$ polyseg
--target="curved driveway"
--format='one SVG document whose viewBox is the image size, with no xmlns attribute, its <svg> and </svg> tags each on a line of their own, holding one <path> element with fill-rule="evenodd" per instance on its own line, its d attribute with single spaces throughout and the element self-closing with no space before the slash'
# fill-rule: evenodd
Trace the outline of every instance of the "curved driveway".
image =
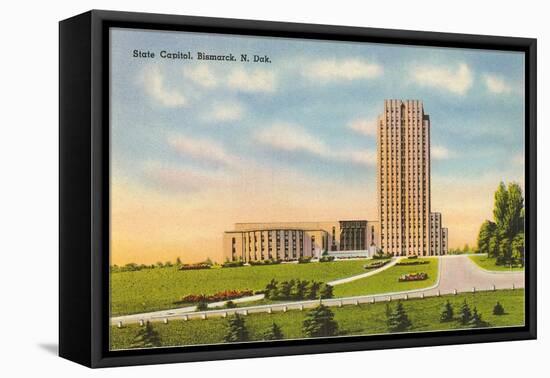
<svg viewBox="0 0 550 378">
<path fill-rule="evenodd" d="M 524 288 L 524 272 L 491 272 L 480 268 L 467 256 L 456 255 L 458 256 L 444 256 L 439 258 L 440 265 L 438 281 L 431 287 L 422 289 L 380 294 L 328 299 L 323 299 L 322 303 L 329 306 L 341 306 L 350 304 L 371 303 L 382 301 L 423 297 L 465 292 L 520 288 Z M 201 318 L 225 316 L 238 312 L 244 314 L 264 312 L 286 311 L 293 309 L 302 309 L 316 307 L 321 302 L 317 300 L 308 300 L 306 301 L 297 301 L 279 304 L 256 305 L 231 309 L 220 309 L 201 312 L 194 312 L 194 307 L 183 308 L 146 313 L 121 316 L 111 318 L 111 325 L 133 323 L 147 320 L 168 322 L 168 319 L 182 319 Z M 208 307 L 214 307 L 214 303 Z"/>
<path fill-rule="evenodd" d="M 493 272 L 482 269 L 467 256 L 455 255 L 457 256 L 444 256 L 442 260 L 439 285 L 437 289 L 442 292 L 449 292 L 455 289 L 460 292 L 468 291 L 472 291 L 475 286 L 476 289 L 485 290 L 492 289 L 493 284 L 496 289 L 509 289 L 513 286 L 516 288 L 524 288 L 524 272 L 520 271 L 512 272 Z"/>
</svg>

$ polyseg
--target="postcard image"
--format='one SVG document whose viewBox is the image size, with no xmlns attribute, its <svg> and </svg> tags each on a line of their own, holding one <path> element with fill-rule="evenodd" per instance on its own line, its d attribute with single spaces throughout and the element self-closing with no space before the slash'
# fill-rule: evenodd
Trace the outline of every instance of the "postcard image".
<svg viewBox="0 0 550 378">
<path fill-rule="evenodd" d="M 109 301 L 110 311 L 109 348 L 118 350 L 347 337 L 514 327 L 525 325 L 525 183 L 525 54 L 520 52 L 205 33 L 111 28 L 109 37 L 110 245 Z"/>
</svg>

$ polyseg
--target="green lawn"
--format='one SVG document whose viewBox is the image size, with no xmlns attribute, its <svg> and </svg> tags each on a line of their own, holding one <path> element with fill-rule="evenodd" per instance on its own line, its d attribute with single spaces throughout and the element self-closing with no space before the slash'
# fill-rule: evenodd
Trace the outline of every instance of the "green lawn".
<svg viewBox="0 0 550 378">
<path fill-rule="evenodd" d="M 429 264 L 405 266 L 394 266 L 370 277 L 335 286 L 334 291 L 335 297 L 346 297 L 360 295 L 384 293 L 425 288 L 434 285 L 437 279 L 438 271 L 438 260 L 433 257 L 428 259 L 418 259 L 418 261 L 428 260 Z M 401 275 L 409 273 L 417 273 L 424 272 L 428 274 L 428 279 L 423 281 L 403 282 L 399 282 L 398 279 Z M 411 261 L 404 258 L 403 261 Z"/>
<path fill-rule="evenodd" d="M 323 263 L 293 264 L 284 264 L 265 266 L 249 266 L 230 268 L 179 271 L 176 267 L 148 269 L 132 272 L 119 272 L 111 274 L 111 312 L 112 316 L 153 311 L 174 308 L 174 302 L 178 301 L 181 297 L 190 294 L 213 294 L 222 290 L 242 289 L 261 290 L 273 278 L 279 281 L 294 279 L 313 280 L 325 282 L 366 272 L 363 266 L 367 260 L 352 260 Z"/>
<path fill-rule="evenodd" d="M 475 305 L 489 327 L 519 326 L 524 324 L 524 290 L 504 290 L 493 292 L 481 292 L 420 299 L 411 299 L 403 302 L 412 324 L 410 331 L 428 331 L 447 330 L 465 328 L 456 319 L 450 322 L 440 323 L 439 316 L 443 304 L 448 300 L 452 303 L 456 316 L 460 305 L 465 299 L 472 309 Z M 163 346 L 179 346 L 199 344 L 211 344 L 222 343 L 227 329 L 227 319 L 214 318 L 206 320 L 172 321 L 167 324 L 153 323 L 153 328 L 159 332 Z M 386 322 L 386 303 L 350 305 L 341 308 L 331 307 L 339 326 L 339 335 L 370 335 L 388 333 Z M 249 332 L 251 341 L 260 340 L 265 330 L 274 322 L 280 326 L 285 338 L 303 338 L 302 323 L 307 311 L 292 310 L 286 313 L 260 314 L 252 314 L 245 317 L 246 325 Z M 115 326 L 111 327 L 111 349 L 128 349 L 139 328 L 139 325 L 129 325 L 119 329 Z M 497 316 L 491 314 L 496 301 L 500 302 L 505 310 L 505 315 Z M 396 306 L 394 301 L 390 306 Z"/>
<path fill-rule="evenodd" d="M 524 269 L 523 267 L 515 266 L 514 265 L 511 269 L 509 265 L 508 266 L 500 265 L 496 265 L 496 258 L 490 258 L 486 254 L 472 255 L 468 257 L 473 261 L 479 266 L 484 269 L 494 271 L 523 271 Z"/>
</svg>

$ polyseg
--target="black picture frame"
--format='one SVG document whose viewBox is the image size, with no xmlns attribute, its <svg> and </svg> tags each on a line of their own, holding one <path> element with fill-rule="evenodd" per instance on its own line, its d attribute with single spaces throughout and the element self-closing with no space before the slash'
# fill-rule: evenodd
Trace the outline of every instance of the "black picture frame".
<svg viewBox="0 0 550 378">
<path fill-rule="evenodd" d="M 59 242 L 59 356 L 90 367 L 102 367 L 273 356 L 488 342 L 535 339 L 537 330 L 536 301 L 536 68 L 537 62 L 536 39 L 320 25 L 106 11 L 94 10 L 59 22 L 59 123 L 60 127 L 59 198 L 60 207 Z M 516 51 L 525 52 L 525 168 L 526 246 L 527 252 L 525 299 L 526 303 L 525 326 L 521 327 L 354 337 L 282 341 L 275 343 L 256 342 L 241 344 L 181 347 L 140 350 L 110 351 L 107 346 L 109 327 L 108 317 L 109 231 L 109 47 L 108 32 L 110 27 L 124 27 L 141 29 L 185 31 L 343 41 L 369 42 L 478 49 Z"/>
</svg>

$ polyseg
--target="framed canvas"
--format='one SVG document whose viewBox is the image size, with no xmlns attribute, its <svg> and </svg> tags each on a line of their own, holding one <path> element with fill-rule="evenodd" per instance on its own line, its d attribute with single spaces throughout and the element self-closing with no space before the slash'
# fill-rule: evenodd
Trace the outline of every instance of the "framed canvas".
<svg viewBox="0 0 550 378">
<path fill-rule="evenodd" d="M 99 367 L 531 339 L 536 338 L 536 43 L 535 39 L 101 11 L 92 11 L 60 22 L 60 356 L 91 367 Z"/>
</svg>

